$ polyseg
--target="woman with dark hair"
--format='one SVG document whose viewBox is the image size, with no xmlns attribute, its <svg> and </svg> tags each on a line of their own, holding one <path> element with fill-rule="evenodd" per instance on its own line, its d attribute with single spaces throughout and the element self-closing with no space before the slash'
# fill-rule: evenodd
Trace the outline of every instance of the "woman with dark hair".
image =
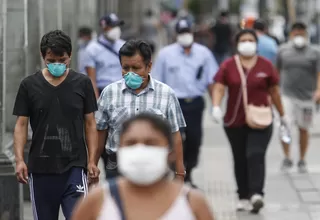
<svg viewBox="0 0 320 220">
<path fill-rule="evenodd" d="M 252 213 L 258 213 L 263 206 L 263 191 L 265 179 L 265 171 L 266 167 L 265 160 L 266 151 L 271 137 L 273 128 L 272 123 L 273 120 L 272 115 L 271 104 L 268 97 L 270 96 L 274 105 L 282 118 L 282 123 L 286 124 L 284 118 L 284 113 L 281 101 L 278 84 L 279 80 L 278 74 L 274 68 L 271 62 L 257 55 L 257 43 L 258 39 L 256 33 L 250 29 L 242 29 L 236 36 L 237 54 L 231 58 L 223 62 L 214 78 L 215 82 L 213 93 L 213 103 L 212 116 L 214 121 L 218 122 L 222 120 L 222 112 L 219 106 L 224 95 L 226 87 L 228 90 L 228 97 L 226 113 L 224 117 L 224 128 L 232 150 L 234 161 L 234 170 L 238 189 L 239 203 L 237 209 L 241 211 L 250 209 Z"/>
<path fill-rule="evenodd" d="M 179 219 L 188 220 L 213 220 L 213 216 L 207 204 L 203 195 L 198 191 L 185 186 L 181 181 L 177 182 L 172 180 L 168 177 L 169 171 L 168 161 L 169 155 L 172 151 L 174 142 L 170 127 L 166 120 L 153 114 L 143 113 L 124 122 L 120 135 L 120 146 L 117 153 L 119 170 L 122 176 L 116 179 L 109 179 L 107 184 L 93 189 L 83 201 L 82 200 L 74 213 L 73 220 L 99 220 L 152 219 L 175 220 Z"/>
</svg>

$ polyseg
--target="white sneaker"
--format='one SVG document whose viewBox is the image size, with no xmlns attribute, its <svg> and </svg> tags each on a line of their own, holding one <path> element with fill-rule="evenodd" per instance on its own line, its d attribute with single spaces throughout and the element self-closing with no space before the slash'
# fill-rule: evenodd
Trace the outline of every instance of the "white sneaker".
<svg viewBox="0 0 320 220">
<path fill-rule="evenodd" d="M 252 208 L 250 203 L 249 200 L 247 200 L 243 199 L 239 201 L 237 205 L 237 211 L 250 211 Z"/>
<path fill-rule="evenodd" d="M 264 206 L 263 197 L 261 195 L 257 194 L 256 194 L 252 196 L 250 202 L 251 200 L 252 208 L 251 212 L 255 214 L 259 213 L 260 209 Z"/>
</svg>

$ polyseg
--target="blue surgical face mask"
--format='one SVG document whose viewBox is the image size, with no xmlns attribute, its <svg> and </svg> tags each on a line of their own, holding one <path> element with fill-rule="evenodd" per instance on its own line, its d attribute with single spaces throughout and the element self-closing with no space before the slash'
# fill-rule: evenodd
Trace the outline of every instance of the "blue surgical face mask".
<svg viewBox="0 0 320 220">
<path fill-rule="evenodd" d="M 128 72 L 128 73 L 124 75 L 125 82 L 128 87 L 132 89 L 137 89 L 141 86 L 143 82 L 143 78 L 137 74 L 133 72 Z"/>
<path fill-rule="evenodd" d="M 62 63 L 50 63 L 48 64 L 47 65 L 47 66 L 49 73 L 55 77 L 60 77 L 65 73 L 66 69 L 67 69 L 66 64 Z"/>
</svg>

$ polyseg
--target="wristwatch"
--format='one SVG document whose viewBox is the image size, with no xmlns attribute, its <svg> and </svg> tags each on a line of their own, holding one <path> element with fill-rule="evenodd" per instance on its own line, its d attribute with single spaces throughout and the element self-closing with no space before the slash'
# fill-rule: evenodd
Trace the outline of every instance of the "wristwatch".
<svg viewBox="0 0 320 220">
<path fill-rule="evenodd" d="M 176 176 L 180 176 L 185 177 L 186 175 L 186 171 L 182 172 L 175 172 L 175 174 Z"/>
</svg>

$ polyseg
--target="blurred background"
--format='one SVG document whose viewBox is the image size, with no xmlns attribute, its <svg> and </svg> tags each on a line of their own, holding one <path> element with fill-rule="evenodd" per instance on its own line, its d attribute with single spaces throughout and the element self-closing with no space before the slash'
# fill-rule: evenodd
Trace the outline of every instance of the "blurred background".
<svg viewBox="0 0 320 220">
<path fill-rule="evenodd" d="M 214 45 L 214 39 L 208 30 L 213 26 L 220 11 L 224 9 L 230 11 L 230 21 L 235 31 L 239 26 L 241 20 L 250 17 L 260 17 L 266 19 L 269 23 L 269 32 L 281 41 L 285 40 L 287 27 L 295 20 L 302 20 L 309 24 L 311 40 L 315 43 L 319 42 L 320 0 L 190 0 L 62 0 L 0 0 L 1 15 L 0 26 L 0 52 L 2 87 L 2 99 L 1 106 L 3 130 L 12 132 L 15 118 L 11 114 L 14 99 L 17 89 L 22 78 L 40 68 L 42 64 L 39 52 L 39 43 L 43 34 L 54 29 L 62 29 L 72 37 L 74 46 L 74 57 L 76 56 L 78 31 L 80 26 L 89 26 L 99 33 L 98 19 L 106 13 L 115 12 L 125 21 L 122 38 L 143 37 L 142 26 L 147 25 L 151 18 L 157 29 L 157 33 L 155 37 L 156 50 L 162 46 L 171 42 L 174 38 L 173 25 L 178 16 L 187 16 L 196 22 L 196 41 L 211 47 Z M 77 59 L 73 59 L 72 67 L 75 68 Z M 145 14 L 146 10 L 152 10 L 152 15 Z"/>
<path fill-rule="evenodd" d="M 118 14 L 119 18 L 124 20 L 125 24 L 122 28 L 122 38 L 126 40 L 132 38 L 143 38 L 153 42 L 156 52 L 162 47 L 175 41 L 174 25 L 179 17 L 187 17 L 195 23 L 195 41 L 207 46 L 212 52 L 215 45 L 215 36 L 212 31 L 221 11 L 229 11 L 230 24 L 234 33 L 245 24 L 258 18 L 262 18 L 267 21 L 269 34 L 273 36 L 281 43 L 287 41 L 288 28 L 294 21 L 303 21 L 308 25 L 310 41 L 317 44 L 320 42 L 320 0 L 0 0 L 0 132 L 0 141 L 7 157 L 12 158 L 12 136 L 15 120 L 12 111 L 15 98 L 21 80 L 28 75 L 43 67 L 42 59 L 40 55 L 39 48 L 41 37 L 50 30 L 61 29 L 67 33 L 73 39 L 73 51 L 72 68 L 77 70 L 78 32 L 80 27 L 85 26 L 92 28 L 96 33 L 100 34 L 99 20 L 103 15 L 113 12 Z M 205 154 L 208 158 L 207 162 L 211 172 L 214 167 L 225 167 L 225 164 L 218 166 L 212 162 L 222 160 L 228 161 L 228 154 L 218 150 L 208 149 L 213 154 Z M 218 136 L 224 137 L 220 130 L 214 130 L 208 118 L 204 127 L 209 127 L 207 134 L 218 134 L 213 137 L 206 135 L 210 139 L 206 145 L 226 145 L 224 139 L 217 144 Z M 226 191 L 227 184 L 209 182 L 208 187 L 218 191 L 233 195 L 233 189 Z M 217 201 L 218 210 L 230 202 L 230 197 L 224 196 L 226 202 Z M 286 181 L 276 179 L 274 190 L 277 195 L 279 183 L 283 183 Z M 281 202 L 283 195 L 270 200 L 278 201 L 286 205 L 287 201 Z M 278 161 L 281 154 L 279 148 L 274 155 Z M 319 136 L 320 126 L 317 126 L 317 136 Z M 16 182 L 14 174 L 11 184 Z M 235 219 L 230 217 L 221 218 L 218 219 Z M 6 190 L 5 187 L 1 187 L 0 180 L 0 189 Z M 26 189 L 25 198 L 29 195 Z M 1 150 L 0 152 L 0 169 L 1 165 Z M 318 156 L 314 161 L 318 164 Z M 296 213 L 290 211 L 293 217 Z M 277 217 L 272 219 L 286 219 Z M 211 178 L 217 179 L 218 175 Z M 285 184 L 283 188 L 289 188 Z M 229 166 L 228 171 L 233 169 Z"/>
</svg>

